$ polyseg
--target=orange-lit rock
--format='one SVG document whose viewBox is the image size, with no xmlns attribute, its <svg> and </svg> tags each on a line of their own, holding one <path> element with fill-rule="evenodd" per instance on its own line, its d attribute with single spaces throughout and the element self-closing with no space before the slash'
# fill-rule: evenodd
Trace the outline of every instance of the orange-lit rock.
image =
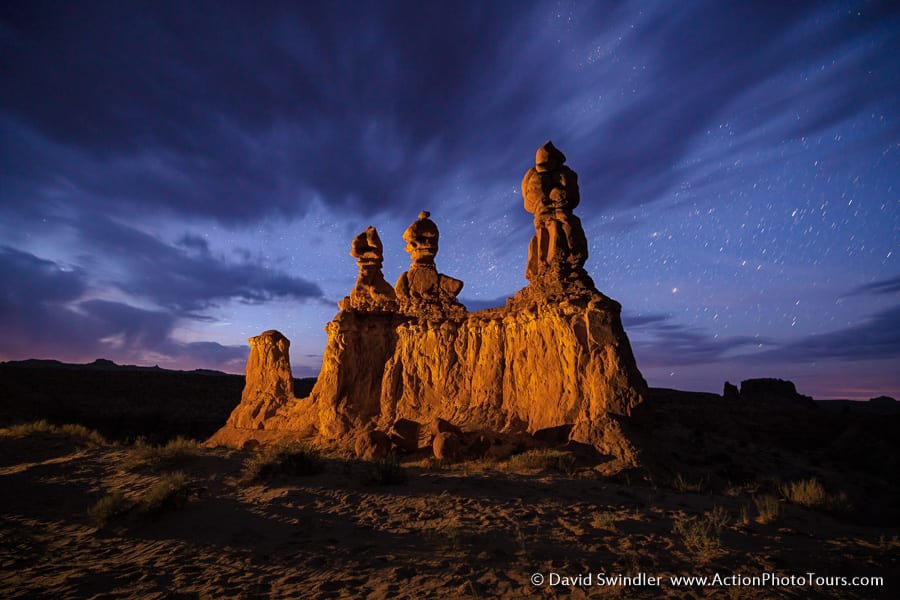
<svg viewBox="0 0 900 600">
<path fill-rule="evenodd" d="M 438 251 L 439 233 L 437 226 L 429 217 L 430 213 L 422 210 L 417 220 L 404 231 L 403 238 L 406 242 L 406 251 L 411 255 L 411 264 L 409 270 L 401 275 L 395 285 L 396 294 L 400 301 L 401 311 L 407 314 L 426 318 L 460 317 L 466 314 L 466 308 L 456 299 L 463 287 L 462 281 L 438 272 L 435 263 L 435 257 Z"/>
<path fill-rule="evenodd" d="M 263 426 L 276 431 L 314 433 L 321 442 L 349 446 L 368 455 L 372 440 L 359 435 L 374 431 L 388 432 L 394 445 L 408 452 L 431 445 L 439 437 L 437 453 L 456 456 L 465 437 L 485 430 L 519 436 L 566 425 L 570 440 L 588 444 L 626 464 L 637 464 L 638 456 L 622 425 L 646 392 L 646 383 L 639 372 L 620 319 L 620 305 L 597 290 L 583 267 L 588 253 L 581 224 L 573 212 L 579 201 L 576 173 L 564 165 L 565 157 L 549 142 L 537 151 L 536 164 L 523 179 L 524 207 L 535 215 L 535 235 L 529 250 L 528 285 L 507 301 L 507 306 L 469 314 L 456 299 L 463 282 L 438 273 L 433 261 L 438 249 L 438 230 L 426 211 L 403 234 L 413 263 L 395 284 L 398 312 L 361 310 L 350 295 L 335 318 L 326 326 L 328 338 L 321 372 L 308 398 L 256 403 L 247 394 L 235 414 L 249 417 L 228 422 L 237 428 Z M 354 241 L 354 255 L 361 259 L 357 293 L 363 276 L 363 258 L 380 269 L 381 245 L 372 227 Z M 253 356 L 248 364 L 248 386 Z"/>
<path fill-rule="evenodd" d="M 355 237 L 351 245 L 350 255 L 357 259 L 359 272 L 356 284 L 350 295 L 339 303 L 339 307 L 343 310 L 352 310 L 366 312 L 395 312 L 398 308 L 397 298 L 393 287 L 385 280 L 382 272 L 383 256 L 383 245 L 375 228 L 371 226 Z"/>
<path fill-rule="evenodd" d="M 248 340 L 250 344 L 250 353 L 246 367 L 245 384 L 240 405 L 235 408 L 228 420 L 228 425 L 242 429 L 265 429 L 268 420 L 272 419 L 280 408 L 293 398 L 293 383 L 289 355 L 290 341 L 277 330 L 269 330 Z"/>
</svg>

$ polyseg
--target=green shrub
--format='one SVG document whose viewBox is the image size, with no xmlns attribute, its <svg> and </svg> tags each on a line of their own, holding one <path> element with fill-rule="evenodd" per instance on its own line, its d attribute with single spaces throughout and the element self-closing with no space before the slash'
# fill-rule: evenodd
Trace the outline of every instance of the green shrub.
<svg viewBox="0 0 900 600">
<path fill-rule="evenodd" d="M 261 480 L 278 475 L 301 476 L 308 476 L 320 473 L 324 470 L 324 465 L 317 451 L 299 443 L 290 443 L 275 446 L 269 449 L 256 453 L 245 462 L 243 480 L 248 482 Z"/>
<path fill-rule="evenodd" d="M 533 449 L 510 457 L 508 462 L 509 468 L 513 471 L 540 470 L 552 470 L 571 475 L 575 469 L 576 458 L 572 453 L 549 449 Z"/>
</svg>

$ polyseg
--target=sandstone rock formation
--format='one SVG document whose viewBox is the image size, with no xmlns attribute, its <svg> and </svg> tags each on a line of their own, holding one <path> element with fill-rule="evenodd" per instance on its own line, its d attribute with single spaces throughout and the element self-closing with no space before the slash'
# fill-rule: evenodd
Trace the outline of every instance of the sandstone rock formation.
<svg viewBox="0 0 900 600">
<path fill-rule="evenodd" d="M 434 260 L 438 250 L 438 230 L 426 211 L 403 234 L 413 263 L 395 284 L 398 312 L 387 310 L 389 295 L 382 292 L 373 312 L 368 278 L 341 305 L 342 311 L 327 325 L 328 339 L 321 372 L 309 398 L 266 403 L 264 428 L 285 432 L 314 431 L 320 441 L 352 448 L 369 456 L 381 451 L 386 434 L 395 446 L 409 452 L 430 446 L 447 459 L 455 459 L 466 444 L 490 447 L 486 431 L 518 436 L 556 427 L 573 441 L 588 444 L 628 465 L 637 464 L 637 453 L 623 424 L 645 395 L 646 383 L 639 372 L 620 319 L 620 304 L 598 292 L 584 268 L 588 248 L 580 222 L 572 212 L 579 200 L 576 174 L 563 164 L 566 158 L 549 142 L 537 151 L 537 165 L 527 172 L 522 186 L 526 209 L 535 214 L 535 235 L 529 250 L 528 286 L 509 299 L 506 307 L 470 313 L 456 299 L 463 282 L 437 272 Z M 381 247 L 367 229 L 366 237 L 353 243 L 360 260 L 360 279 L 380 269 Z M 259 425 L 254 419 L 231 419 L 226 427 L 232 427 L 230 439 L 241 434 L 235 428 Z"/>
<path fill-rule="evenodd" d="M 268 421 L 274 418 L 278 410 L 293 398 L 293 381 L 290 364 L 289 353 L 290 341 L 277 330 L 269 330 L 249 339 L 250 353 L 246 367 L 245 384 L 240 403 L 231 414 L 227 424 L 239 429 L 265 429 Z"/>
<path fill-rule="evenodd" d="M 410 254 L 412 261 L 409 270 L 401 275 L 395 285 L 396 294 L 400 301 L 401 311 L 414 316 L 436 318 L 455 316 L 460 317 L 465 315 L 466 311 L 456 298 L 462 289 L 464 282 L 437 272 L 435 258 L 438 251 L 439 232 L 435 223 L 429 219 L 430 212 L 424 211 L 419 214 L 418 220 L 412 223 L 404 232 L 403 238 L 406 242 L 406 251 Z"/>
<path fill-rule="evenodd" d="M 595 291 L 593 282 L 583 267 L 588 257 L 588 246 L 580 220 L 573 212 L 580 202 L 580 195 L 576 173 L 564 164 L 566 157 L 549 140 L 536 151 L 535 166 L 525 173 L 521 186 L 525 209 L 534 215 L 535 234 L 529 245 L 526 277 L 530 283 L 529 295 L 550 298 L 566 297 L 580 291 L 589 293 Z"/>
<path fill-rule="evenodd" d="M 352 243 L 350 255 L 357 259 L 359 272 L 355 287 L 338 305 L 343 310 L 352 310 L 364 312 L 395 312 L 399 307 L 394 289 L 384 278 L 382 271 L 383 257 L 383 245 L 375 228 L 371 226 L 355 237 Z"/>
</svg>

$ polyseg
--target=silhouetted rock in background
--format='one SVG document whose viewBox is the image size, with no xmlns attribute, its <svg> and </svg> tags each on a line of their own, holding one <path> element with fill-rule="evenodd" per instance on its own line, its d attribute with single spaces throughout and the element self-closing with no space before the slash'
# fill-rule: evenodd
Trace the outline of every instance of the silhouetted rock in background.
<svg viewBox="0 0 900 600">
<path fill-rule="evenodd" d="M 737 386 L 734 385 L 727 381 L 726 381 L 724 385 L 723 394 L 723 399 L 731 401 L 736 401 L 740 400 L 740 392 Z"/>
<path fill-rule="evenodd" d="M 760 378 L 741 381 L 740 400 L 747 402 L 791 402 L 811 407 L 815 406 L 811 397 L 799 394 L 793 382 L 774 378 Z"/>
<path fill-rule="evenodd" d="M 233 375 L 210 370 L 176 371 L 158 368 L 116 364 L 108 360 L 100 359 L 90 364 L 71 364 L 47 360 L 12 361 L 0 364 L 0 426 L 44 419 L 54 424 L 77 423 L 97 430 L 109 439 L 122 441 L 142 437 L 154 443 L 161 443 L 178 436 L 205 439 L 217 431 L 239 403 L 245 380 L 243 375 Z M 294 395 L 309 395 L 314 379 L 293 379 Z"/>
</svg>

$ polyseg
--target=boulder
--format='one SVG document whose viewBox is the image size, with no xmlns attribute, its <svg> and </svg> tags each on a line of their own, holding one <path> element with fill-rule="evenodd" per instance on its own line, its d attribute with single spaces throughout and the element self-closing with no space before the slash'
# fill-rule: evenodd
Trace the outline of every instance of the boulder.
<svg viewBox="0 0 900 600">
<path fill-rule="evenodd" d="M 410 419 L 402 418 L 396 420 L 393 424 L 390 430 L 390 439 L 400 450 L 410 453 L 415 452 L 419 447 L 420 427 L 419 423 Z"/>
<path fill-rule="evenodd" d="M 368 430 L 357 436 L 354 447 L 355 453 L 358 458 L 369 461 L 378 460 L 383 458 L 389 454 L 391 447 L 391 438 L 385 433 L 378 430 Z"/>
<path fill-rule="evenodd" d="M 434 457 L 439 460 L 447 462 L 453 462 L 460 459 L 462 446 L 460 436 L 450 431 L 443 431 L 436 434 L 434 438 L 432 446 Z"/>
</svg>

